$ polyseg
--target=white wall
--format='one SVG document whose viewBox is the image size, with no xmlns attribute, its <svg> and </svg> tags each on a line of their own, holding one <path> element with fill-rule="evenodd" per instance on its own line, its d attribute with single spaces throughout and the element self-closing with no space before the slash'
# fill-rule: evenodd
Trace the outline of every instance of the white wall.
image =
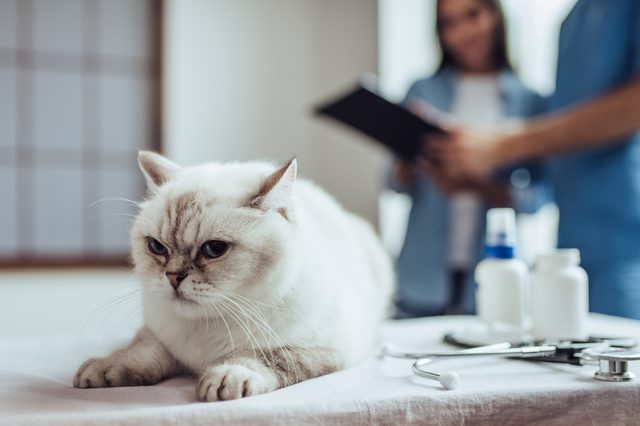
<svg viewBox="0 0 640 426">
<path fill-rule="evenodd" d="M 179 162 L 190 163 L 215 160 L 224 161 L 262 158 L 283 161 L 294 155 L 298 156 L 301 173 L 325 187 L 349 208 L 375 222 L 377 197 L 384 154 L 363 141 L 359 136 L 310 117 L 312 105 L 353 84 L 362 73 L 377 71 L 377 0 L 168 0 L 166 4 L 165 63 L 165 152 Z"/>
<path fill-rule="evenodd" d="M 435 36 L 435 0 L 379 0 L 379 54 L 380 86 L 382 91 L 387 97 L 396 101 L 401 101 L 404 97 L 410 84 L 417 79 L 425 77 L 435 71 L 440 59 L 439 49 Z"/>
<path fill-rule="evenodd" d="M 502 0 L 503 8 L 508 21 L 510 54 L 522 80 L 529 86 L 546 95 L 551 94 L 555 89 L 555 79 L 557 62 L 558 40 L 561 23 L 574 5 L 577 0 Z"/>
</svg>

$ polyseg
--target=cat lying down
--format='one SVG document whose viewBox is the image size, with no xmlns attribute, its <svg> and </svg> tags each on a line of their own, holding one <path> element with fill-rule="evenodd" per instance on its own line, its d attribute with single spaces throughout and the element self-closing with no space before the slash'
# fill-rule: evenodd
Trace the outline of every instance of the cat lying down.
<svg viewBox="0 0 640 426">
<path fill-rule="evenodd" d="M 149 197 L 143 202 L 131 232 L 132 255 L 136 274 L 143 286 L 144 326 L 130 344 L 107 357 L 88 360 L 78 369 L 73 386 L 82 388 L 151 385 L 173 376 L 185 374 L 197 376 L 196 395 L 202 401 L 229 400 L 267 392 L 344 368 L 370 354 L 374 345 L 378 325 L 388 312 L 394 281 L 391 262 L 371 229 L 364 221 L 342 209 L 330 196 L 313 184 L 303 179 L 296 180 L 296 159 L 279 168 L 267 163 L 207 164 L 183 168 L 156 153 L 140 152 L 139 163 L 147 182 Z"/>
</svg>

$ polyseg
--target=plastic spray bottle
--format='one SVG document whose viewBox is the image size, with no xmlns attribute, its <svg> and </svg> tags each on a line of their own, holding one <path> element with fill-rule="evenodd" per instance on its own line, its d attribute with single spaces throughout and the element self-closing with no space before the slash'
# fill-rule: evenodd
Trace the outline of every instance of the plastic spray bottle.
<svg viewBox="0 0 640 426">
<path fill-rule="evenodd" d="M 485 248 L 485 259 L 478 263 L 475 272 L 475 280 L 477 284 L 476 301 L 477 314 L 497 340 L 522 341 L 525 337 L 528 330 L 528 315 L 526 307 L 528 300 L 529 272 L 525 262 L 515 257 L 516 235 L 516 221 L 515 210 L 508 208 L 498 208 L 487 211 L 487 230 Z"/>
</svg>

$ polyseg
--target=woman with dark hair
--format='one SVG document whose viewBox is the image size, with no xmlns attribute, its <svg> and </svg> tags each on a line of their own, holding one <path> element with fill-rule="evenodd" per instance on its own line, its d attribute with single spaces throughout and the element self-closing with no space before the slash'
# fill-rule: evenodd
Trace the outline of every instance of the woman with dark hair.
<svg viewBox="0 0 640 426">
<path fill-rule="evenodd" d="M 510 205 L 521 211 L 535 211 L 548 200 L 546 186 L 541 183 L 532 184 L 531 176 L 535 169 L 518 169 L 512 173 L 504 170 L 492 179 L 473 181 L 455 179 L 441 170 L 437 163 L 424 157 L 412 164 L 397 160 L 390 177 L 392 187 L 411 196 L 413 203 L 404 244 L 397 263 L 399 285 L 398 316 L 419 316 L 462 313 L 471 313 L 474 309 L 474 288 L 470 273 L 481 256 L 485 214 L 488 207 Z M 436 33 L 442 52 L 441 64 L 434 75 L 417 81 L 411 86 L 404 100 L 404 105 L 419 114 L 426 105 L 451 115 L 460 124 L 478 130 L 504 125 L 507 120 L 528 118 L 542 110 L 542 98 L 523 86 L 514 73 L 508 59 L 505 20 L 497 0 L 438 0 L 437 5 Z"/>
</svg>

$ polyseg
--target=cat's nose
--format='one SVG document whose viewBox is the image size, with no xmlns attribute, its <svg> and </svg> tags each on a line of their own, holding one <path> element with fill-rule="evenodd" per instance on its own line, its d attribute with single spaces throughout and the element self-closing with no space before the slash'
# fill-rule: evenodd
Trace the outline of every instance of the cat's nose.
<svg viewBox="0 0 640 426">
<path fill-rule="evenodd" d="M 167 272 L 166 275 L 168 279 L 170 284 L 174 289 L 178 289 L 178 288 L 183 280 L 187 277 L 187 273 L 181 273 Z"/>
</svg>

